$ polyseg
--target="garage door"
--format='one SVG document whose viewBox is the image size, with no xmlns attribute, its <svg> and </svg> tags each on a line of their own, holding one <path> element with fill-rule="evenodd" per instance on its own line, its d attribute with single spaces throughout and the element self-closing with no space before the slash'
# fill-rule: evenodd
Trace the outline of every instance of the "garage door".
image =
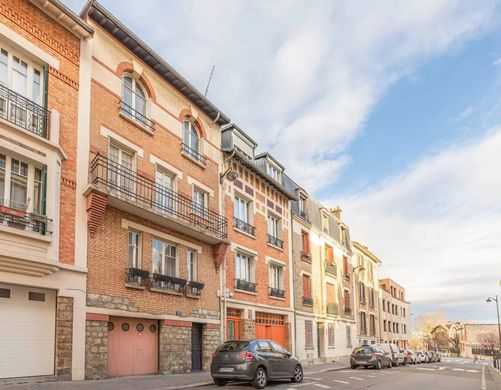
<svg viewBox="0 0 501 390">
<path fill-rule="evenodd" d="M 284 316 L 276 314 L 260 312 L 256 312 L 255 330 L 256 334 L 256 338 L 267 339 L 272 340 L 284 346 L 285 346 L 286 335 L 285 322 Z"/>
<path fill-rule="evenodd" d="M 108 328 L 108 376 L 111 377 L 133 375 L 138 375 L 153 374 L 158 372 L 158 322 L 154 320 L 127 318 L 110 317 Z"/>
<path fill-rule="evenodd" d="M 55 322 L 56 292 L 52 290 L 45 290 L 41 289 L 0 284 L 0 378 L 33 376 L 54 374 Z"/>
</svg>

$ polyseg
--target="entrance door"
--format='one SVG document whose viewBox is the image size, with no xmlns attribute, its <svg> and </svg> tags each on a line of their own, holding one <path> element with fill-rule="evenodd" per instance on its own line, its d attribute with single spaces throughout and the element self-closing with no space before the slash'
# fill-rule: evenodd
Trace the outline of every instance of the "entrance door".
<svg viewBox="0 0 501 390">
<path fill-rule="evenodd" d="M 110 321 L 108 327 L 108 377 L 134 375 L 141 375 L 158 373 L 158 325 L 156 320 L 110 317 Z"/>
<path fill-rule="evenodd" d="M 319 359 L 323 357 L 324 355 L 324 323 L 317 323 L 317 341 L 318 357 Z"/>
<path fill-rule="evenodd" d="M 237 309 L 229 308 L 227 310 L 227 318 L 226 323 L 227 321 L 226 334 L 226 340 L 240 340 L 240 328 L 241 310 Z"/>
<path fill-rule="evenodd" d="M 256 316 L 255 329 L 256 338 L 266 339 L 274 341 L 278 343 L 283 346 L 285 346 L 286 336 L 285 321 L 283 315 L 268 313 L 256 312 Z"/>
<path fill-rule="evenodd" d="M 202 368 L 202 342 L 203 328 L 203 324 L 193 323 L 192 326 L 192 338 L 191 336 L 192 344 L 192 371 L 200 371 Z"/>
</svg>

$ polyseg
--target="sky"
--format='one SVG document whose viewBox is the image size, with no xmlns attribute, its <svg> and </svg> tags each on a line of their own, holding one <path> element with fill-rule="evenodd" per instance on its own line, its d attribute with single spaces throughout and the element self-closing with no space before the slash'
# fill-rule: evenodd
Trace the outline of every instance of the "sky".
<svg viewBox="0 0 501 390">
<path fill-rule="evenodd" d="M 442 312 L 450 319 L 495 322 L 495 305 L 485 303 L 486 297 L 501 294 L 501 67 L 501 5 L 493 0 L 340 1 L 263 1 L 239 0 L 185 1 L 163 0 L 123 1 L 101 0 L 108 9 L 199 89 L 204 92 L 213 64 L 216 68 L 207 97 L 258 142 L 260 150 L 268 150 L 285 165 L 287 174 L 328 207 L 340 206 L 353 239 L 367 246 L 383 261 L 379 276 L 392 278 L 406 288 L 414 316 L 427 312 Z M 63 0 L 78 13 L 85 3 L 81 0 Z"/>
</svg>

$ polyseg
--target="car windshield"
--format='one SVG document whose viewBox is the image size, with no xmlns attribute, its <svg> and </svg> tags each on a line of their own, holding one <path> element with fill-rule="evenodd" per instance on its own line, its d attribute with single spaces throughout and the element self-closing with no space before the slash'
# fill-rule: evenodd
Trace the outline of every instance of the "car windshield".
<svg viewBox="0 0 501 390">
<path fill-rule="evenodd" d="M 246 348 L 249 344 L 249 342 L 247 341 L 228 341 L 223 344 L 219 347 L 217 351 L 220 352 L 224 352 L 241 351 Z"/>
<path fill-rule="evenodd" d="M 353 350 L 353 354 L 372 354 L 373 351 L 371 347 L 367 346 L 363 346 L 356 348 Z"/>
</svg>

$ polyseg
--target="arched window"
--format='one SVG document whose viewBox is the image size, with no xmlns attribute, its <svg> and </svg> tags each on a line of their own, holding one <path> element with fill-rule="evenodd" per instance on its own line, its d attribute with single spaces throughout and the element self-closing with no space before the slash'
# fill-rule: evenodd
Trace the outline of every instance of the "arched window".
<svg viewBox="0 0 501 390">
<path fill-rule="evenodd" d="M 141 122 L 145 122 L 147 116 L 146 111 L 146 95 L 143 88 L 140 83 L 136 79 L 129 75 L 123 76 L 123 111 L 127 114 Z"/>
<path fill-rule="evenodd" d="M 200 147 L 200 139 L 199 132 L 195 125 L 191 121 L 185 120 L 183 123 L 183 144 L 185 152 L 191 156 L 199 160 L 201 156 Z"/>
</svg>

